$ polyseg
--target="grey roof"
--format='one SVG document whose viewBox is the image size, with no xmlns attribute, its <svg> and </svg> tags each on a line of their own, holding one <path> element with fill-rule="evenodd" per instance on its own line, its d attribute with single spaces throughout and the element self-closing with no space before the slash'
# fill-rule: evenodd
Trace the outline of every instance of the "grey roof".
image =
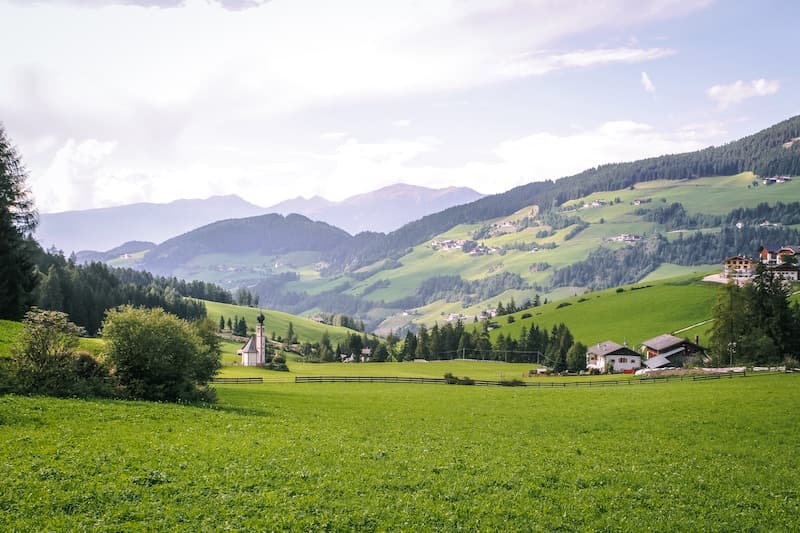
<svg viewBox="0 0 800 533">
<path fill-rule="evenodd" d="M 642 342 L 642 345 L 655 350 L 661 351 L 684 342 L 683 339 L 668 334 L 664 334 L 659 336 Z"/>
<path fill-rule="evenodd" d="M 256 340 L 255 336 L 250 336 L 250 337 L 241 350 L 241 352 L 246 353 L 257 353 Z"/>
<path fill-rule="evenodd" d="M 654 369 L 669 365 L 670 363 L 669 359 L 663 356 L 657 356 L 649 359 L 644 362 L 645 366 L 651 369 Z"/>
<path fill-rule="evenodd" d="M 609 340 L 609 341 L 602 342 L 591 346 L 587 349 L 587 354 L 594 354 L 598 356 L 605 356 L 610 354 L 627 355 L 634 355 L 639 356 L 640 354 L 624 346 Z"/>
<path fill-rule="evenodd" d="M 787 246 L 783 246 L 782 249 L 788 249 L 795 253 L 795 254 L 800 253 L 800 245 L 785 245 Z"/>
</svg>

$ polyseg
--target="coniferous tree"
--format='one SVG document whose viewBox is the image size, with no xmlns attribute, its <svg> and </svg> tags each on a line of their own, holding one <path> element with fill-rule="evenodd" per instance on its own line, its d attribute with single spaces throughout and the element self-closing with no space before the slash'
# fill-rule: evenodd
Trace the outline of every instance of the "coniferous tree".
<svg viewBox="0 0 800 533">
<path fill-rule="evenodd" d="M 32 198 L 26 184 L 27 173 L 16 151 L 7 137 L 0 123 L 0 319 L 16 319 L 21 317 L 32 302 L 32 292 L 36 286 L 37 280 L 33 258 L 37 246 L 32 240 L 31 236 L 37 224 L 37 217 Z"/>
</svg>

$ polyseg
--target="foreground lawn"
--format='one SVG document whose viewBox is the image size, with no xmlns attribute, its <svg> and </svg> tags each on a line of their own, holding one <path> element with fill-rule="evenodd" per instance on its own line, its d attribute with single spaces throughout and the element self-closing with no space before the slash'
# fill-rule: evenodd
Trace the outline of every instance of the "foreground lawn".
<svg viewBox="0 0 800 533">
<path fill-rule="evenodd" d="M 129 402 L 65 400 L 0 396 L 0 530 L 320 530 L 555 530 L 694 531 L 797 530 L 800 526 L 800 492 L 797 488 L 800 376 L 782 375 L 729 380 L 630 387 L 546 390 L 386 384 L 281 384 L 219 387 L 220 406 L 209 408 Z"/>
</svg>

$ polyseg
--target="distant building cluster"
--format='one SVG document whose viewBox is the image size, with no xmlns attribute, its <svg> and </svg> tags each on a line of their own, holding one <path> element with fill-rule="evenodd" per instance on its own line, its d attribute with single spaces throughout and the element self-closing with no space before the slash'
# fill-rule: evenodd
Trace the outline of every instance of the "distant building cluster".
<svg viewBox="0 0 800 533">
<path fill-rule="evenodd" d="M 769 177 L 762 178 L 762 185 L 768 185 L 782 184 L 790 181 L 793 179 L 789 176 L 775 176 Z"/>
<path fill-rule="evenodd" d="M 444 239 L 442 240 L 433 240 L 431 243 L 431 247 L 435 250 L 446 250 L 461 249 L 467 241 L 460 239 Z"/>
<path fill-rule="evenodd" d="M 497 247 L 488 247 L 485 245 L 472 240 L 452 239 L 445 239 L 441 240 L 435 240 L 431 242 L 431 246 L 434 250 L 443 251 L 459 249 L 471 256 L 478 256 L 487 255 L 495 253 L 499 253 L 503 250 Z"/>
<path fill-rule="evenodd" d="M 615 242 L 624 242 L 631 243 L 640 241 L 642 238 L 642 236 L 635 234 L 630 234 L 624 233 L 610 238 L 609 237 L 608 241 Z"/>
<path fill-rule="evenodd" d="M 756 272 L 758 264 L 763 264 L 766 268 L 777 276 L 787 281 L 800 281 L 800 270 L 797 265 L 800 258 L 800 245 L 785 245 L 783 246 L 762 246 L 757 259 L 742 255 L 730 257 L 724 259 L 723 278 L 742 284 L 751 281 Z"/>
</svg>

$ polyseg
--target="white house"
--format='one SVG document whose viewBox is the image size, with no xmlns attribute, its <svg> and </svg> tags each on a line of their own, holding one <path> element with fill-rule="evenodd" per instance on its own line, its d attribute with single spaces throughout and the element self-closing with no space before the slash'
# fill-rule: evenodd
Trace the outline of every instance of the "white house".
<svg viewBox="0 0 800 533">
<path fill-rule="evenodd" d="M 592 346 L 587 350 L 586 359 L 586 365 L 589 370 L 595 369 L 605 373 L 607 370 L 614 372 L 635 371 L 641 367 L 641 355 L 625 346 L 616 343 L 612 341 L 606 341 Z"/>
</svg>

